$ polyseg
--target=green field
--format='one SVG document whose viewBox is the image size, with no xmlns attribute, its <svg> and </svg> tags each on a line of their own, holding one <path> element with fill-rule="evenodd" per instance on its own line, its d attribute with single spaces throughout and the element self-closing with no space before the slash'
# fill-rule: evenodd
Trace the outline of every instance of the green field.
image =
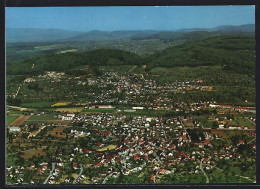
<svg viewBox="0 0 260 189">
<path fill-rule="evenodd" d="M 200 121 L 203 127 L 212 128 L 212 126 L 214 122 L 214 120 L 208 120 L 207 118 L 203 117 L 198 117 L 197 119 Z"/>
<path fill-rule="evenodd" d="M 42 121 L 55 120 L 59 120 L 61 119 L 55 118 L 54 119 L 54 115 L 43 115 L 37 116 L 39 115 L 32 115 L 34 116 L 30 116 L 30 118 L 26 121 Z"/>
<path fill-rule="evenodd" d="M 20 105 L 21 107 L 30 108 L 36 108 L 47 107 L 51 107 L 51 105 L 57 103 L 55 102 L 33 102 L 31 103 L 23 103 Z"/>
<path fill-rule="evenodd" d="M 256 125 L 252 123 L 252 122 L 245 118 L 246 119 L 240 118 L 236 121 L 238 121 L 240 125 L 249 127 L 250 128 L 255 128 L 256 126 Z"/>
<path fill-rule="evenodd" d="M 9 116 L 7 115 L 6 119 L 6 123 L 9 124 L 17 118 L 19 116 Z"/>
</svg>

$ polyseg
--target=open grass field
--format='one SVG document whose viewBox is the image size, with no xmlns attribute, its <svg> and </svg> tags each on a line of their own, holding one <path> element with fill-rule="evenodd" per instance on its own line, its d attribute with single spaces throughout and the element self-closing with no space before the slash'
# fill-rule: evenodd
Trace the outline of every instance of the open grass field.
<svg viewBox="0 0 260 189">
<path fill-rule="evenodd" d="M 21 155 L 21 157 L 25 159 L 28 159 L 34 156 L 33 155 L 37 156 L 36 157 L 43 155 L 45 155 L 45 152 L 42 151 L 42 149 L 32 150 L 33 149 L 25 151 L 24 150 L 24 155 Z"/>
<path fill-rule="evenodd" d="M 28 119 L 31 117 L 29 116 L 24 116 L 22 115 L 20 116 L 9 124 L 10 125 L 20 125 Z"/>
<path fill-rule="evenodd" d="M 115 149 L 117 145 L 111 145 L 98 149 L 96 150 L 98 151 L 102 151 L 111 150 Z"/>
<path fill-rule="evenodd" d="M 254 123 L 249 120 L 245 118 L 244 119 L 242 118 L 238 118 L 237 122 L 241 125 L 243 126 L 247 126 L 249 128 L 256 128 L 256 125 Z"/>
<path fill-rule="evenodd" d="M 81 112 L 82 111 L 84 107 L 76 107 L 74 108 L 57 108 L 56 111 L 63 112 Z"/>
<path fill-rule="evenodd" d="M 6 119 L 6 123 L 9 124 L 15 120 L 18 116 L 11 116 L 7 115 Z"/>
<path fill-rule="evenodd" d="M 30 118 L 26 121 L 41 121 L 56 120 L 61 120 L 58 118 L 54 118 L 54 115 L 38 115 L 40 116 L 36 115 L 32 115 L 34 116 L 30 116 Z"/>
</svg>

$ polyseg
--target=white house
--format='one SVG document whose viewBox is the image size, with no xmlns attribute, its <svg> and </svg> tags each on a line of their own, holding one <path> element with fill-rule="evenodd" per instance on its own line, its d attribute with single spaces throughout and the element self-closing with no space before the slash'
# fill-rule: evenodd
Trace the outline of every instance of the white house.
<svg viewBox="0 0 260 189">
<path fill-rule="evenodd" d="M 10 130 L 10 132 L 20 132 L 21 131 L 20 127 L 17 127 L 13 126 L 9 128 Z"/>
</svg>

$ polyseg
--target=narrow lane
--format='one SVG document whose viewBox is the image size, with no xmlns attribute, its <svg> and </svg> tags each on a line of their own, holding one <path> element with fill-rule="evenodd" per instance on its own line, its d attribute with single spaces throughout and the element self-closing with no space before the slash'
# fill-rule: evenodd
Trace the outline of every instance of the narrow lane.
<svg viewBox="0 0 260 189">
<path fill-rule="evenodd" d="M 46 180 L 45 180 L 43 184 L 46 184 L 51 176 L 52 176 L 53 171 L 54 171 L 56 163 L 52 163 L 52 169 L 49 175 Z"/>
<path fill-rule="evenodd" d="M 81 175 L 83 171 L 83 169 L 82 164 L 78 164 L 80 165 L 80 172 L 73 182 L 74 185 L 78 179 Z"/>
</svg>

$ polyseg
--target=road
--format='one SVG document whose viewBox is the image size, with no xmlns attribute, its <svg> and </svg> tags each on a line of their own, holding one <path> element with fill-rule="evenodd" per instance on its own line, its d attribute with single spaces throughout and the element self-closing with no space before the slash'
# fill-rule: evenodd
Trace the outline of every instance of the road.
<svg viewBox="0 0 260 189">
<path fill-rule="evenodd" d="M 52 169 L 49 175 L 46 180 L 45 180 L 43 184 L 46 184 L 51 176 L 52 176 L 53 171 L 54 171 L 56 163 L 52 163 Z"/>
<path fill-rule="evenodd" d="M 81 175 L 83 171 L 83 169 L 82 164 L 78 164 L 80 165 L 80 172 L 73 182 L 74 185 L 78 179 Z"/>
<path fill-rule="evenodd" d="M 113 173 L 113 172 L 106 177 L 104 178 L 106 179 L 104 179 L 102 184 L 106 184 L 105 183 L 109 176 L 110 177 L 111 177 Z"/>
<path fill-rule="evenodd" d="M 256 123 L 252 121 L 252 120 L 247 117 L 247 119 L 255 125 L 256 125 Z"/>
<path fill-rule="evenodd" d="M 256 136 L 255 138 L 248 142 L 248 144 L 252 143 L 255 139 L 256 141 Z"/>
<path fill-rule="evenodd" d="M 202 165 L 202 160 L 201 158 L 200 164 L 200 168 L 206 178 L 206 183 L 209 183 L 209 179 L 207 175 L 204 171 Z"/>
<path fill-rule="evenodd" d="M 129 71 L 129 73 L 133 70 L 136 66 L 133 66 Z"/>
</svg>

